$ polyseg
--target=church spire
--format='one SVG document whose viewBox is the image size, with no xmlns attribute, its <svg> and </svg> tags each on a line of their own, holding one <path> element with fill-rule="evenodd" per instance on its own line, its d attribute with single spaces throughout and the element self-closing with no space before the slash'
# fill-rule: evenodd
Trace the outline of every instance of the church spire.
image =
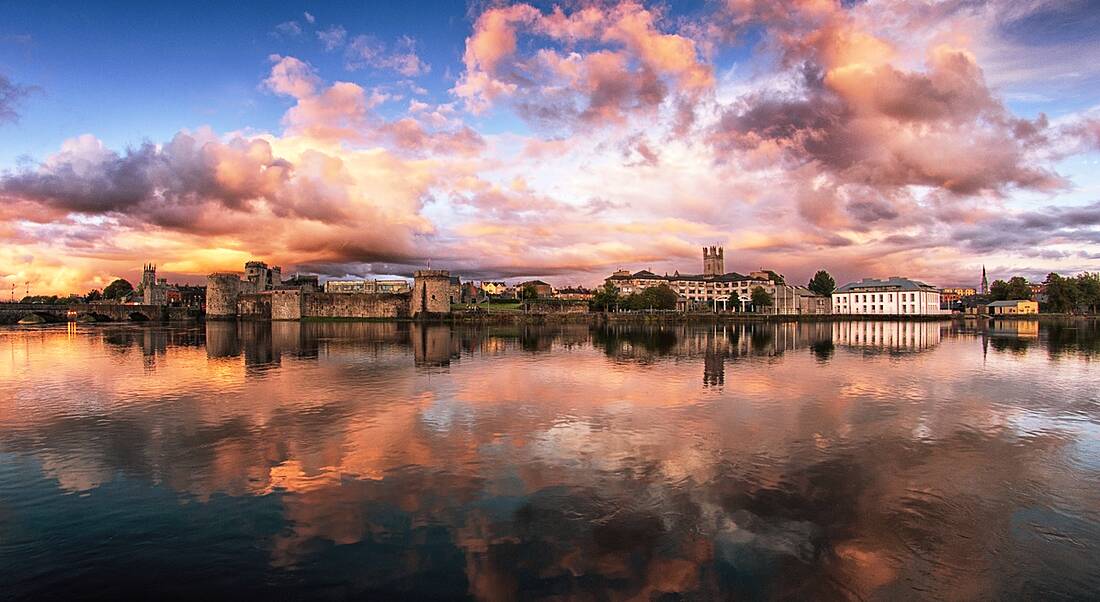
<svg viewBox="0 0 1100 602">
<path fill-rule="evenodd" d="M 980 286 L 980 294 L 984 295 L 988 294 L 988 283 L 985 265 L 983 263 L 982 270 L 982 276 Z"/>
</svg>

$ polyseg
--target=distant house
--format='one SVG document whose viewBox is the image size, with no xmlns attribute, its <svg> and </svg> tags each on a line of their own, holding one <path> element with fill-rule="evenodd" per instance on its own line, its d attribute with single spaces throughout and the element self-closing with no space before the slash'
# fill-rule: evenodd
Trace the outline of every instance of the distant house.
<svg viewBox="0 0 1100 602">
<path fill-rule="evenodd" d="M 832 301 L 829 296 L 821 295 L 814 292 L 803 286 L 795 286 L 793 287 L 780 287 L 782 288 L 791 288 L 796 301 L 795 306 L 797 314 L 826 315 L 832 313 Z"/>
<path fill-rule="evenodd" d="M 554 291 L 552 285 L 540 280 L 532 280 L 521 283 L 516 287 L 519 294 L 529 286 L 533 286 L 539 298 L 544 298 L 552 296 Z"/>
<path fill-rule="evenodd" d="M 1039 307 L 1037 301 L 1025 300 L 1007 300 L 1003 301 L 995 301 L 990 303 L 986 306 L 988 314 L 992 316 L 1019 315 L 1037 315 L 1039 312 Z"/>
<path fill-rule="evenodd" d="M 940 291 L 935 287 L 922 282 L 896 276 L 885 279 L 868 278 L 839 287 L 832 295 L 832 313 L 837 314 L 878 315 L 942 315 Z"/>
<path fill-rule="evenodd" d="M 481 289 L 487 296 L 495 296 L 504 295 L 508 289 L 508 285 L 503 281 L 495 282 L 484 281 L 480 283 Z"/>
</svg>

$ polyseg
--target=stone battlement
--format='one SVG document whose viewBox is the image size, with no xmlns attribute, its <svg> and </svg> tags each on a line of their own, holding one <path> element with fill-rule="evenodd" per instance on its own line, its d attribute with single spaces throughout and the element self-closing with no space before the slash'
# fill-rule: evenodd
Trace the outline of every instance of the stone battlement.
<svg viewBox="0 0 1100 602">
<path fill-rule="evenodd" d="M 257 287 L 256 282 L 241 279 L 239 272 L 216 272 L 208 275 L 207 292 L 207 315 L 209 319 L 279 320 L 326 319 L 396 319 L 412 317 L 434 317 L 451 313 L 450 278 L 449 270 L 419 270 L 415 272 L 413 290 L 405 293 L 325 293 L 314 291 L 310 286 L 295 286 L 285 283 L 268 288 Z"/>
</svg>

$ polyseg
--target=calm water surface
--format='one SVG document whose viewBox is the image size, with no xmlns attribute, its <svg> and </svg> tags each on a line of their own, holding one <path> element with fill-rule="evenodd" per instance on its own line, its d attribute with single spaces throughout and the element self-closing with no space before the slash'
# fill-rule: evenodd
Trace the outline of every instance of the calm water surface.
<svg viewBox="0 0 1100 602">
<path fill-rule="evenodd" d="M 1012 321 L 981 325 L 874 323 L 594 329 L 580 327 L 466 329 L 406 324 L 211 324 L 188 327 L 78 325 L 0 330 L 0 599 L 191 598 L 654 599 L 1087 599 L 1100 589 L 1100 327 L 1090 322 L 1044 325 Z"/>
</svg>

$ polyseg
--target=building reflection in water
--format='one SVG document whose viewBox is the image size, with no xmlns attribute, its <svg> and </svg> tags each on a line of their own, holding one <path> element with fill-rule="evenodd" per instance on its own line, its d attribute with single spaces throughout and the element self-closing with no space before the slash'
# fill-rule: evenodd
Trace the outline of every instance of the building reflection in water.
<svg viewBox="0 0 1100 602">
<path fill-rule="evenodd" d="M 240 356 L 241 351 L 238 333 L 238 323 L 234 321 L 211 321 L 205 323 L 206 351 L 208 358 L 224 358 Z"/>
<path fill-rule="evenodd" d="M 832 338 L 835 345 L 892 351 L 918 351 L 931 349 L 940 344 L 943 330 L 946 326 L 941 322 L 907 321 L 849 321 L 832 323 Z"/>
<path fill-rule="evenodd" d="M 459 357 L 459 343 L 452 335 L 452 328 L 446 324 L 430 324 L 413 323 L 410 328 L 410 335 L 413 351 L 415 365 L 422 367 L 437 367 L 449 365 L 452 359 Z"/>
</svg>

